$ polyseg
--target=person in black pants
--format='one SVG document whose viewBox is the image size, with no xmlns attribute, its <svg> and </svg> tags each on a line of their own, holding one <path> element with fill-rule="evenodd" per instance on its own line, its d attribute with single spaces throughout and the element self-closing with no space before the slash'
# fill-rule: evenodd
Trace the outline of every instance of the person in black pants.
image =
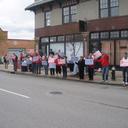
<svg viewBox="0 0 128 128">
<path fill-rule="evenodd" d="M 126 86 L 128 85 L 128 53 L 125 53 L 124 57 L 121 59 L 120 63 L 121 65 L 120 66 L 122 67 L 123 75 L 123 85 Z"/>
<path fill-rule="evenodd" d="M 85 61 L 83 57 L 84 56 L 81 56 L 79 61 L 77 61 L 79 62 L 75 64 L 78 64 L 79 73 L 79 77 L 80 79 L 84 79 L 84 73 Z"/>
<path fill-rule="evenodd" d="M 67 58 L 68 57 L 64 56 L 64 64 L 62 66 L 63 74 L 63 78 L 66 79 L 67 77 Z"/>
<path fill-rule="evenodd" d="M 88 67 L 88 74 L 89 80 L 93 80 L 94 72 L 94 59 L 92 53 L 90 53 L 87 58 L 88 59 L 92 60 L 90 64 L 86 66 Z"/>
</svg>

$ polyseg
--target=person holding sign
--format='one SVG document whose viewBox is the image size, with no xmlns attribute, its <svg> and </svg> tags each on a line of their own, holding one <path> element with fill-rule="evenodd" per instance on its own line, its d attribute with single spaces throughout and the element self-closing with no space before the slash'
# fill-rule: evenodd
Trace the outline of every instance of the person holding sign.
<svg viewBox="0 0 128 128">
<path fill-rule="evenodd" d="M 55 75 L 56 64 L 55 61 L 57 59 L 53 57 L 55 56 L 51 54 L 48 59 L 49 67 L 50 71 L 50 75 L 53 76 Z"/>
<path fill-rule="evenodd" d="M 58 54 L 58 58 L 55 60 L 56 66 L 56 75 L 59 76 L 57 75 L 61 76 L 61 71 L 62 61 L 60 60 L 62 60 L 60 56 Z"/>
<path fill-rule="evenodd" d="M 124 86 L 128 85 L 128 53 L 125 53 L 124 57 L 120 60 L 120 67 L 122 67 L 123 71 L 123 82 Z"/>
<path fill-rule="evenodd" d="M 75 64 L 78 64 L 79 74 L 80 81 L 82 79 L 84 79 L 84 73 L 85 61 L 83 57 L 84 56 L 80 56 L 80 61 L 79 59 L 78 63 Z"/>
<path fill-rule="evenodd" d="M 92 54 L 91 52 L 85 60 L 85 65 L 87 65 L 88 71 L 88 76 L 89 80 L 93 80 L 94 72 L 94 58 Z"/>
<path fill-rule="evenodd" d="M 109 57 L 106 53 L 102 53 L 102 55 L 100 59 L 99 57 L 96 61 L 101 63 L 102 69 L 102 79 L 104 82 L 108 81 L 109 69 Z"/>
</svg>

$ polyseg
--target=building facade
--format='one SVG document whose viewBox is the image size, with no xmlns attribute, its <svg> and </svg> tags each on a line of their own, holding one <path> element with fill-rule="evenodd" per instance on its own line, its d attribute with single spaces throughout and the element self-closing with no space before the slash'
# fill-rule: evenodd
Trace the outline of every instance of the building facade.
<svg viewBox="0 0 128 128">
<path fill-rule="evenodd" d="M 18 55 L 22 52 L 26 52 L 24 53 L 34 51 L 34 40 L 17 39 L 8 39 L 8 32 L 6 31 L 2 31 L 4 30 L 0 29 L 0 36 L 1 34 L 0 39 L 0 56 L 3 56 L 8 53 L 9 54 L 17 53 L 16 54 Z"/>
<path fill-rule="evenodd" d="M 82 55 L 87 56 L 88 53 L 96 50 L 100 50 L 108 53 L 110 57 L 110 61 L 111 65 L 119 65 L 119 62 L 124 53 L 128 51 L 128 10 L 127 6 L 128 4 L 128 0 L 36 0 L 33 4 L 27 7 L 26 10 L 32 10 L 35 14 L 35 36 L 37 40 L 38 38 L 39 44 L 39 49 L 40 53 L 44 54 L 48 54 L 51 49 L 55 52 L 59 50 L 65 54 L 69 59 L 73 56 L 78 56 L 78 57 Z"/>
</svg>

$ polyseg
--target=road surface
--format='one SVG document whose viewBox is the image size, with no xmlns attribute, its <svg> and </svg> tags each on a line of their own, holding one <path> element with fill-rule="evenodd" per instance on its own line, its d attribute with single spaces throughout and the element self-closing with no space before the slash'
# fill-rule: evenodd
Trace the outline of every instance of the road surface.
<svg viewBox="0 0 128 128">
<path fill-rule="evenodd" d="M 4 73 L 0 72 L 0 128 L 128 128 L 128 88 L 119 87 L 119 86 L 102 85 L 92 84 L 77 82 L 61 80 L 52 79 L 48 78 L 42 78 L 29 76 L 12 74 Z"/>
</svg>

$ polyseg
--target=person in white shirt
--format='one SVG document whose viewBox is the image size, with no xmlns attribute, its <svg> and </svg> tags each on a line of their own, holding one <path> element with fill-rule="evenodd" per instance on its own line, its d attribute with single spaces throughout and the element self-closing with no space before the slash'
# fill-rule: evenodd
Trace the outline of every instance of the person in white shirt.
<svg viewBox="0 0 128 128">
<path fill-rule="evenodd" d="M 124 56 L 121 60 L 120 63 L 121 68 L 122 66 L 123 76 L 123 82 L 124 86 L 127 86 L 128 84 L 128 53 L 126 52 Z"/>
</svg>

